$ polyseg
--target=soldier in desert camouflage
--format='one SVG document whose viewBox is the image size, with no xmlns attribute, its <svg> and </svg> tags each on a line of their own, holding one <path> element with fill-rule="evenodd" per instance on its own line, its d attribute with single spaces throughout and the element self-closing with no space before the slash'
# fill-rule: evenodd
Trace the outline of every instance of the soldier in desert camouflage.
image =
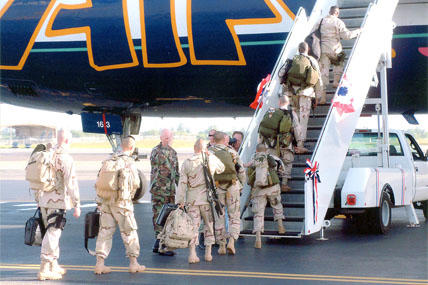
<svg viewBox="0 0 428 285">
<path fill-rule="evenodd" d="M 126 249 L 126 254 L 129 259 L 129 272 L 134 273 L 145 271 L 145 266 L 139 264 L 137 261 L 140 251 L 139 240 L 137 230 L 137 223 L 134 214 L 134 208 L 132 200 L 140 182 L 137 169 L 132 154 L 135 148 L 135 139 L 130 136 L 122 140 L 122 146 L 123 152 L 117 158 L 124 161 L 125 168 L 129 170 L 128 175 L 122 178 L 124 181 L 120 190 L 117 190 L 117 196 L 113 196 L 109 199 L 102 199 L 98 197 L 97 202 L 100 206 L 101 211 L 99 232 L 96 243 L 96 250 L 97 262 L 95 268 L 95 274 L 105 274 L 111 272 L 111 268 L 104 265 L 104 261 L 108 256 L 111 251 L 113 236 L 118 224 L 123 242 Z"/>
<path fill-rule="evenodd" d="M 234 242 L 238 239 L 240 231 L 240 192 L 246 182 L 246 177 L 242 162 L 237 152 L 231 148 L 227 146 L 226 133 L 218 131 L 214 134 L 215 146 L 210 149 L 222 162 L 225 166 L 225 170 L 223 173 L 214 175 L 217 188 L 217 194 L 219 199 L 222 204 L 226 205 L 227 209 L 227 213 L 229 220 L 229 234 L 227 235 L 225 226 L 226 220 L 226 216 L 224 215 L 220 216 L 215 229 L 218 242 L 220 246 L 218 252 L 221 255 L 226 254 L 226 242 L 228 237 L 227 251 L 231 254 L 235 254 L 235 249 Z"/>
<path fill-rule="evenodd" d="M 215 242 L 213 224 L 213 218 L 210 204 L 207 199 L 207 189 L 204 175 L 203 164 L 203 159 L 202 154 L 207 155 L 207 159 L 211 175 L 215 173 L 220 173 L 224 171 L 224 166 L 216 156 L 208 153 L 202 139 L 198 139 L 194 146 L 194 155 L 190 158 L 185 160 L 182 165 L 181 169 L 176 200 L 182 207 L 185 203 L 188 207 L 188 213 L 192 219 L 195 226 L 194 238 L 190 241 L 190 247 L 188 259 L 189 263 L 198 263 L 199 259 L 196 253 L 196 247 L 199 243 L 198 236 L 198 231 L 202 218 L 204 222 L 204 227 L 205 261 L 212 262 L 211 248 Z"/>
<path fill-rule="evenodd" d="M 153 247 L 153 252 L 168 256 L 174 255 L 174 251 L 168 251 L 159 247 L 159 240 L 157 237 L 162 230 L 162 226 L 156 225 L 156 220 L 164 204 L 171 203 L 175 204 L 176 185 L 179 178 L 179 172 L 177 153 L 170 145 L 173 139 L 173 135 L 171 131 L 167 129 L 163 129 L 160 134 L 161 143 L 152 150 L 150 158 L 151 164 L 151 189 L 150 191 L 152 195 L 153 224 L 154 228 L 156 241 Z"/>
<path fill-rule="evenodd" d="M 41 264 L 38 276 L 39 280 L 60 280 L 67 271 L 63 268 L 58 265 L 59 251 L 59 242 L 65 222 L 65 211 L 74 208 L 73 216 L 79 218 L 81 212 L 80 207 L 80 199 L 78 183 L 76 178 L 73 159 L 68 153 L 68 149 L 71 139 L 71 133 L 60 129 L 57 134 L 57 144 L 54 150 L 54 164 L 56 172 L 56 185 L 55 189 L 49 192 L 40 191 L 36 193 L 36 198 L 42 214 L 43 224 L 47 229 L 42 242 L 41 251 Z"/>
</svg>

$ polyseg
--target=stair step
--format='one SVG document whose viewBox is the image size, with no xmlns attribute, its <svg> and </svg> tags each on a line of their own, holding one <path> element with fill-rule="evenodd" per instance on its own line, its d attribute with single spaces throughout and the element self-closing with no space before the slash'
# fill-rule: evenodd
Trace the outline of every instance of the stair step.
<svg viewBox="0 0 428 285">
<path fill-rule="evenodd" d="M 304 221 L 304 216 L 288 216 L 282 221 L 293 222 L 300 222 Z M 264 219 L 266 221 L 274 221 L 274 217 L 272 216 L 265 216 Z M 255 217 L 251 216 L 249 217 L 243 218 L 247 221 L 253 221 Z"/>
<path fill-rule="evenodd" d="M 276 231 L 264 231 L 264 233 L 260 236 L 264 237 L 268 237 L 289 238 L 301 238 L 301 232 L 295 231 L 287 231 L 287 229 L 285 234 L 280 234 Z M 252 230 L 243 230 L 245 231 L 241 231 L 240 235 L 243 236 L 254 236 L 256 235 L 252 233 Z"/>
<path fill-rule="evenodd" d="M 304 202 L 282 202 L 283 206 L 283 207 L 290 208 L 304 208 L 305 205 Z"/>
<path fill-rule="evenodd" d="M 304 190 L 300 189 L 294 189 L 296 190 L 292 190 L 284 193 L 281 193 L 281 195 L 295 195 L 304 194 Z"/>
<path fill-rule="evenodd" d="M 364 18 L 365 14 L 366 14 L 368 5 L 366 7 L 358 8 L 350 8 L 340 9 L 340 13 L 339 17 L 343 20 L 349 18 L 355 18 L 359 17 Z"/>
<path fill-rule="evenodd" d="M 351 18 L 349 19 L 343 19 L 343 21 L 345 24 L 347 28 L 351 30 L 355 28 L 360 28 L 362 24 L 363 20 L 363 18 Z"/>
<path fill-rule="evenodd" d="M 341 11 L 344 8 L 367 8 L 372 1 L 373 0 L 338 0 L 337 3 Z"/>
</svg>

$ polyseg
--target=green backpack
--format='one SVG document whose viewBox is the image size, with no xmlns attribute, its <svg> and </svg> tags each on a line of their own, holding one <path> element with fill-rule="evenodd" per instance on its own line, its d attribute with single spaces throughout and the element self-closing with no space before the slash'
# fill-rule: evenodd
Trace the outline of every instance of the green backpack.
<svg viewBox="0 0 428 285">
<path fill-rule="evenodd" d="M 260 124 L 259 128 L 259 132 L 263 137 L 268 138 L 276 139 L 278 132 L 278 128 L 283 117 L 283 112 L 281 111 L 282 110 L 270 108 L 265 114 Z"/>
<path fill-rule="evenodd" d="M 268 177 L 269 185 L 266 187 L 270 187 L 272 186 L 280 183 L 280 181 L 276 168 L 277 164 L 274 158 L 270 155 L 268 155 L 268 167 L 269 165 L 268 172 Z M 254 187 L 254 185 L 256 177 L 256 168 L 255 166 L 251 166 L 249 167 L 248 167 L 246 172 L 247 176 L 247 183 L 252 187 Z"/>
<path fill-rule="evenodd" d="M 214 174 L 214 180 L 219 183 L 223 184 L 224 183 L 232 183 L 237 180 L 237 174 L 234 161 L 232 155 L 226 150 L 222 149 L 218 149 L 216 148 L 214 153 L 216 157 L 220 159 L 220 161 L 224 164 L 225 168 L 224 172 L 223 172 L 219 174 Z"/>
<path fill-rule="evenodd" d="M 307 56 L 301 54 L 294 56 L 293 60 L 292 65 L 287 75 L 287 82 L 294 86 L 309 87 L 314 86 L 318 82 L 319 76 L 318 72 L 314 69 L 310 60 Z"/>
</svg>

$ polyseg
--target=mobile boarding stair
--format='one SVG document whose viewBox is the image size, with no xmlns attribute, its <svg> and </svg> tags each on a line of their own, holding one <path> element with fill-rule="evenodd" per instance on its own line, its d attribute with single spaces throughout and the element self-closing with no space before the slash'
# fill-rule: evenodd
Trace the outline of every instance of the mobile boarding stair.
<svg viewBox="0 0 428 285">
<path fill-rule="evenodd" d="M 391 67 L 390 56 L 393 24 L 392 19 L 398 0 L 339 0 L 340 16 L 350 30 L 361 27 L 362 31 L 356 39 L 342 42 L 347 57 L 344 71 L 338 88 L 333 90 L 331 82 L 327 84 L 327 103 L 316 108 L 311 114 L 308 125 L 307 139 L 305 145 L 311 152 L 304 154 L 295 154 L 292 171 L 292 179 L 288 182 L 293 190 L 281 195 L 284 208 L 286 234 L 278 234 L 276 222 L 274 222 L 272 208 L 268 205 L 265 212 L 265 229 L 262 236 L 273 238 L 298 238 L 318 232 L 323 229 L 325 217 L 350 143 L 370 87 L 377 84 L 376 70 L 381 71 L 382 91 L 386 93 L 386 66 Z M 309 34 L 311 29 L 322 17 L 326 16 L 332 1 L 317 0 L 309 19 L 302 8 L 298 11 L 292 28 L 288 35 L 278 59 L 271 74 L 271 80 L 265 88 L 258 107 L 248 128 L 241 152 L 241 159 L 247 163 L 255 152 L 258 136 L 258 127 L 265 113 L 269 108 L 278 106 L 278 96 L 281 91 L 278 74 L 280 68 L 287 58 L 291 58 L 296 54 L 298 45 Z M 253 216 L 250 199 L 250 187 L 245 185 L 241 198 L 241 236 L 253 236 Z M 306 160 L 310 162 L 312 169 L 311 174 L 318 173 L 319 180 L 315 175 L 305 175 L 304 171 L 308 166 Z M 382 107 L 387 109 L 387 103 Z"/>
</svg>

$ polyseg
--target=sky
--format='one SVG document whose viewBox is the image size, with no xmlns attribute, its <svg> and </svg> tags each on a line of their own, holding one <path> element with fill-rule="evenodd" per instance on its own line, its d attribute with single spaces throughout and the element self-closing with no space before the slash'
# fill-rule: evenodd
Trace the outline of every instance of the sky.
<svg viewBox="0 0 428 285">
<path fill-rule="evenodd" d="M 0 104 L 0 126 L 3 127 L 15 124 L 38 124 L 73 130 L 82 130 L 80 115 L 69 115 L 64 113 L 52 112 L 26 108 L 5 104 Z M 230 132 L 234 130 L 246 129 L 252 117 L 231 118 L 233 117 L 211 118 L 176 118 L 144 117 L 143 115 L 141 131 L 145 131 L 154 129 L 171 128 L 176 128 L 181 124 L 184 128 L 189 130 L 194 133 L 205 130 L 210 126 L 214 125 L 219 129 Z M 404 118 L 400 115 L 393 115 L 389 116 L 389 120 L 390 128 L 406 130 L 416 128 L 423 129 L 428 131 L 428 114 L 424 115 L 415 115 L 420 124 L 415 126 L 408 124 Z M 360 118 L 357 128 L 377 128 L 377 121 L 375 115 L 369 118 Z"/>
</svg>

